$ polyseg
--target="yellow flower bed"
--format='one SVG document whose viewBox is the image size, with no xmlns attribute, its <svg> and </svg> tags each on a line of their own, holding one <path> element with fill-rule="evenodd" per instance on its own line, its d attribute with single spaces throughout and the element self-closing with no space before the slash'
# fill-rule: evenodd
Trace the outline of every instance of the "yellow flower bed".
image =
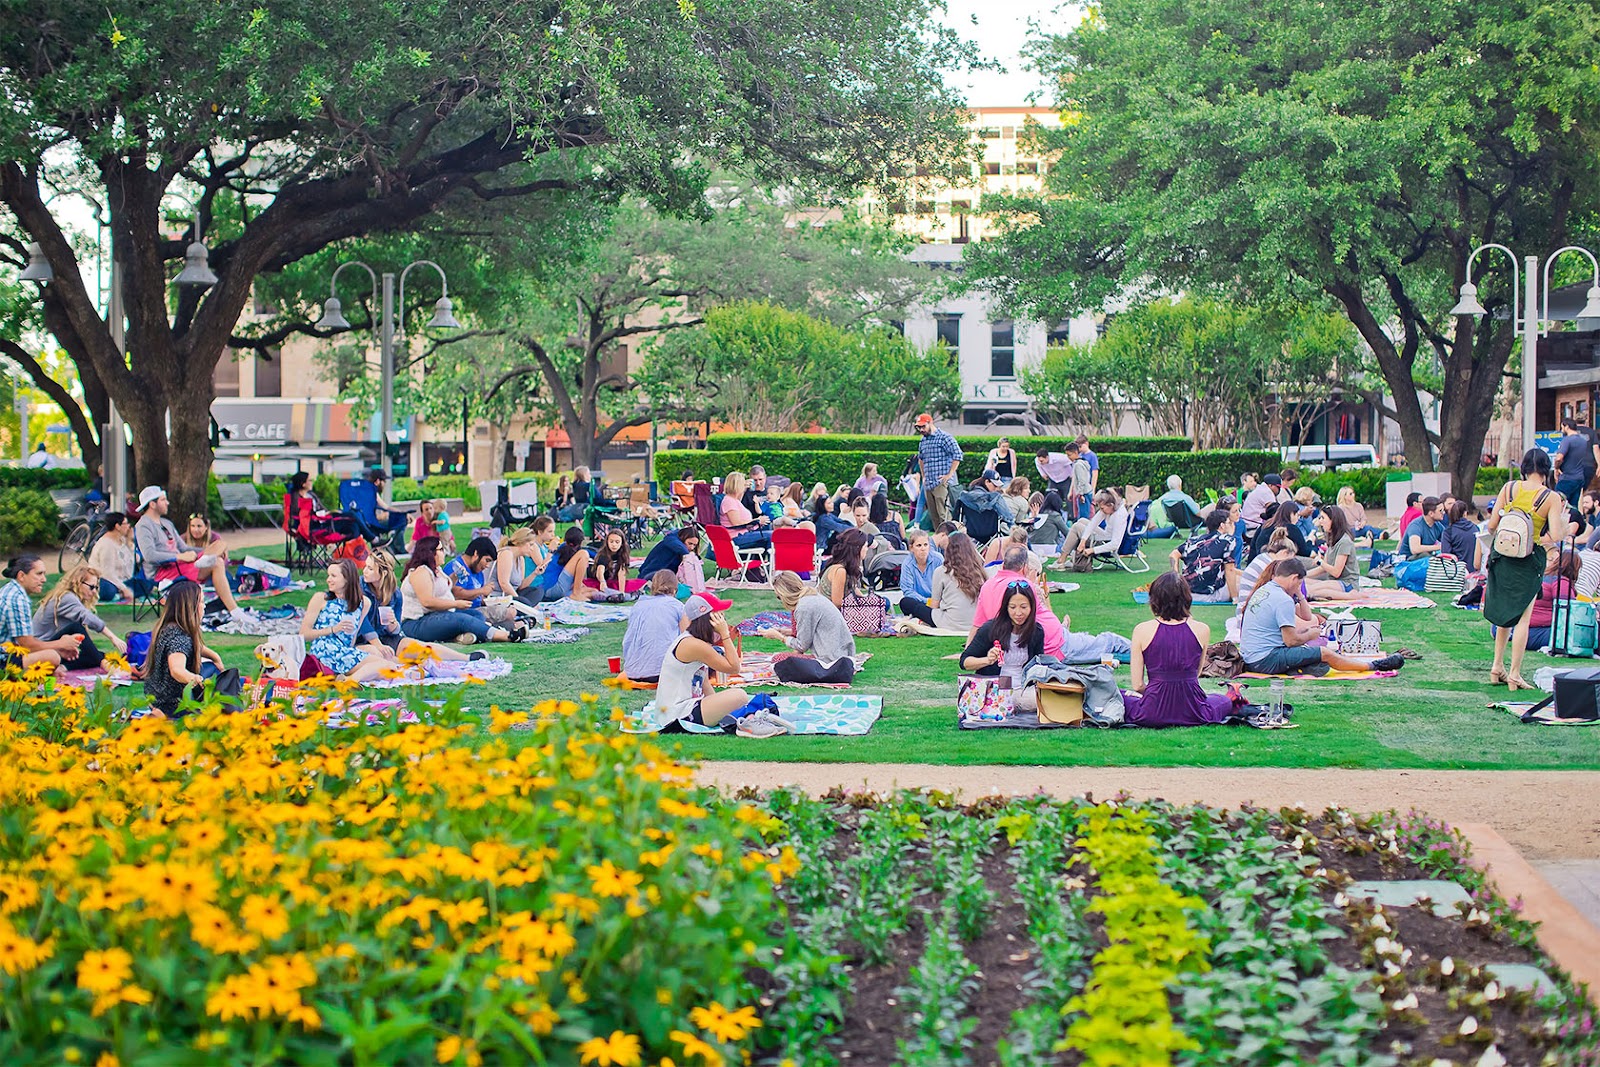
<svg viewBox="0 0 1600 1067">
<path fill-rule="evenodd" d="M 489 737 L 452 702 L 411 708 L 432 724 L 334 731 L 321 724 L 332 690 L 313 694 L 298 714 L 282 703 L 232 716 L 210 707 L 182 722 L 112 723 L 109 698 L 11 672 L 0 694 L 0 1063 L 182 1063 L 411 1064 L 516 1062 L 613 1065 L 723 1063 L 759 1024 L 744 974 L 771 959 L 774 886 L 797 867 L 793 856 L 765 850 L 770 816 L 720 803 L 694 789 L 690 772 L 648 741 L 613 733 L 595 700 L 541 704 L 530 716 L 492 712 Z M 534 733 L 509 732 L 532 718 Z"/>
</svg>

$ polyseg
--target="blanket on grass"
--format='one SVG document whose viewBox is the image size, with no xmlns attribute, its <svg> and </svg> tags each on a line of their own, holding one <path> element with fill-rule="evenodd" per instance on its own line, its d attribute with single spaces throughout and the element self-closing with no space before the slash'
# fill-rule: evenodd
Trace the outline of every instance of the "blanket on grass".
<svg viewBox="0 0 1600 1067">
<path fill-rule="evenodd" d="M 850 684 L 833 683 L 825 684 L 806 684 L 779 681 L 774 671 L 776 662 L 796 654 L 791 652 L 766 653 L 750 652 L 741 655 L 742 671 L 735 684 L 746 686 L 787 686 L 801 688 L 819 688 L 842 689 L 851 688 Z M 858 673 L 872 656 L 872 653 L 858 653 L 853 659 Z"/>
<path fill-rule="evenodd" d="M 103 682 L 112 686 L 120 686 L 133 685 L 134 679 L 124 672 L 113 672 L 103 667 L 90 670 L 62 671 L 57 676 L 58 682 L 87 689 Z"/>
<path fill-rule="evenodd" d="M 881 715 L 883 698 L 879 695 L 855 694 L 823 694 L 785 695 L 773 697 L 777 705 L 777 714 L 792 725 L 794 735 L 860 736 L 867 734 Z M 625 732 L 644 733 L 658 732 L 664 724 L 660 723 L 655 703 L 651 701 L 639 714 L 624 721 L 621 727 Z M 711 727 L 682 721 L 684 732 L 700 734 L 722 734 L 727 732 L 719 726 Z"/>
<path fill-rule="evenodd" d="M 1401 589 L 1360 589 L 1356 598 L 1331 601 L 1313 601 L 1319 606 L 1325 605 L 1342 609 L 1348 608 L 1397 609 L 1430 608 L 1436 607 L 1436 602 L 1411 590 Z"/>
<path fill-rule="evenodd" d="M 736 629 L 743 636 L 756 636 L 762 629 L 773 627 L 793 633 L 793 617 L 791 612 L 782 610 L 769 610 L 760 612 L 738 623 Z"/>
<path fill-rule="evenodd" d="M 1305 674 L 1272 675 L 1253 672 L 1242 672 L 1235 678 L 1252 679 L 1263 679 L 1282 678 L 1290 680 L 1331 681 L 1395 677 L 1399 671 L 1353 671 L 1329 670 L 1325 675 Z"/>
<path fill-rule="evenodd" d="M 1563 718 L 1558 715 L 1553 704 L 1547 705 L 1528 719 L 1524 720 L 1523 716 L 1533 708 L 1535 702 L 1499 702 L 1489 704 L 1487 708 L 1508 712 L 1519 720 L 1544 725 L 1579 726 L 1600 726 L 1600 719 L 1585 719 Z"/>
<path fill-rule="evenodd" d="M 918 619 L 910 617 L 899 617 L 894 620 L 897 627 L 902 633 L 913 633 L 926 636 L 967 638 L 967 631 L 942 629 L 923 622 Z"/>
<path fill-rule="evenodd" d="M 299 633 L 303 616 L 303 609 L 285 607 L 273 610 L 269 613 L 249 614 L 238 620 L 225 612 L 205 616 L 203 620 L 204 629 L 211 632 L 240 636 L 276 636 Z"/>
<path fill-rule="evenodd" d="M 567 625 L 587 625 L 625 621 L 630 617 L 631 605 L 623 604 L 600 604 L 576 601 L 569 598 L 563 598 L 540 606 L 539 611 L 556 623 Z"/>
<path fill-rule="evenodd" d="M 505 676 L 513 671 L 511 662 L 497 657 L 488 657 L 482 660 L 468 661 L 432 661 L 408 667 L 397 666 L 398 677 L 381 678 L 365 683 L 366 687 L 381 689 L 421 686 L 462 684 L 470 680 L 487 681 Z"/>
</svg>

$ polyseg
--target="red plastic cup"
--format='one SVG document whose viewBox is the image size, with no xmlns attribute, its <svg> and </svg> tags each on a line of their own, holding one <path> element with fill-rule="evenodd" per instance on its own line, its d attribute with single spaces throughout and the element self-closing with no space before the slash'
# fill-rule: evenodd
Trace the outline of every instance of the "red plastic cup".
<svg viewBox="0 0 1600 1067">
<path fill-rule="evenodd" d="M 619 656 L 608 657 L 608 668 L 613 675 L 620 674 L 622 667 L 622 660 Z"/>
</svg>

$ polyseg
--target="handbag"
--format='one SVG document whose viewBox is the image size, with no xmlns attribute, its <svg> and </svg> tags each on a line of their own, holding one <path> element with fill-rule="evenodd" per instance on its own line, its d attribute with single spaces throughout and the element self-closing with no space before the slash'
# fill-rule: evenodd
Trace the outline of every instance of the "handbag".
<svg viewBox="0 0 1600 1067">
<path fill-rule="evenodd" d="M 1014 690 L 1009 687 L 1002 687 L 1002 679 L 998 677 L 973 675 L 959 675 L 957 696 L 958 721 L 962 723 L 1002 723 L 1014 714 Z"/>
<path fill-rule="evenodd" d="M 846 592 L 840 610 L 852 635 L 871 635 L 881 633 L 891 628 L 887 602 L 884 598 L 868 593 Z"/>
<path fill-rule="evenodd" d="M 1062 725 L 1076 725 L 1084 720 L 1084 708 L 1085 686 L 1077 682 L 1041 682 L 1036 685 L 1037 715 L 1040 722 Z"/>
<path fill-rule="evenodd" d="M 1424 583 L 1424 593 L 1446 593 L 1457 595 L 1463 591 L 1468 567 L 1463 561 L 1452 555 L 1441 553 L 1430 557 L 1427 566 Z"/>
<path fill-rule="evenodd" d="M 1234 641 L 1225 640 L 1211 644 L 1204 650 L 1199 675 L 1203 677 L 1232 678 L 1244 672 L 1245 666 L 1239 647 Z"/>
<path fill-rule="evenodd" d="M 1352 656 L 1375 656 L 1381 654 L 1381 623 L 1375 620 L 1359 619 L 1330 619 L 1323 629 L 1323 636 L 1329 640 L 1340 654 Z"/>
</svg>

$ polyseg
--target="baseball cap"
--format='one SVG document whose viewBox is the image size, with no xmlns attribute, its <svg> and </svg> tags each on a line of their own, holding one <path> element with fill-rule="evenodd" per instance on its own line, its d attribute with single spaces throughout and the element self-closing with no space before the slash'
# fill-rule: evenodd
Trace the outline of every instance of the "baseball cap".
<svg viewBox="0 0 1600 1067">
<path fill-rule="evenodd" d="M 999 481 L 1000 477 L 998 471 L 992 468 L 988 468 L 983 473 L 983 479 L 989 481 Z"/>
<path fill-rule="evenodd" d="M 707 592 L 691 595 L 686 601 L 684 605 L 687 618 L 692 621 L 711 613 L 725 611 L 732 606 L 732 602 L 728 600 L 722 600 Z"/>
<path fill-rule="evenodd" d="M 916 426 L 932 425 L 934 420 L 930 413 L 920 413 L 915 421 Z"/>
<path fill-rule="evenodd" d="M 142 511 L 155 501 L 167 495 L 162 487 L 153 485 L 141 490 L 138 500 L 138 508 Z"/>
<path fill-rule="evenodd" d="M 1276 474 L 1267 474 L 1263 480 L 1265 484 L 1274 485 L 1281 485 L 1281 477 Z"/>
</svg>

